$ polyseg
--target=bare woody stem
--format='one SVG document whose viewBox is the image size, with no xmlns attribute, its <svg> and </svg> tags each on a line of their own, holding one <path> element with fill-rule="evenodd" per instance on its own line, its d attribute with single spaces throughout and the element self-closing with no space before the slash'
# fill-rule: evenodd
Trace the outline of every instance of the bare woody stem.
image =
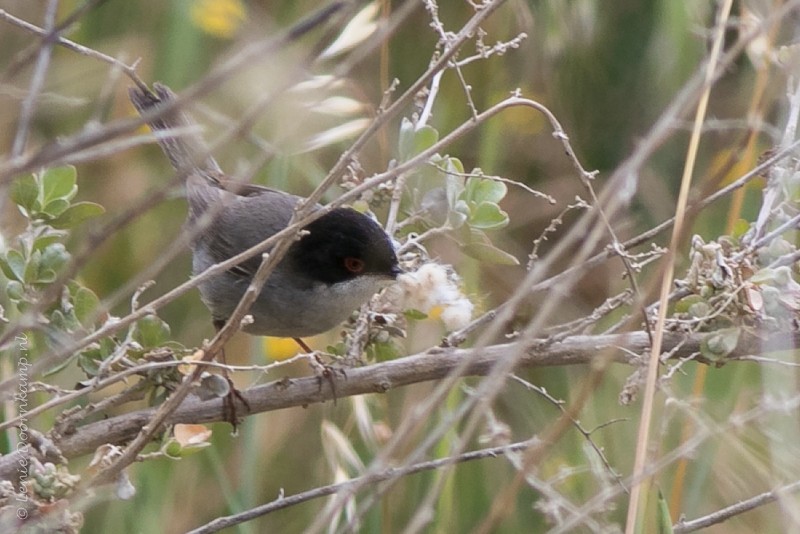
<svg viewBox="0 0 800 534">
<path fill-rule="evenodd" d="M 510 351 L 518 349 L 514 344 L 500 344 L 479 349 L 435 348 L 416 355 L 346 371 L 346 379 L 336 381 L 336 394 L 338 398 L 371 393 L 383 393 L 402 386 L 421 382 L 439 380 L 450 375 L 468 358 L 471 362 L 459 376 L 486 375 L 495 363 Z M 614 350 L 614 362 L 640 366 L 644 361 L 635 356 L 650 348 L 647 332 L 640 331 L 626 334 L 594 336 L 573 336 L 549 345 L 544 339 L 528 342 L 518 367 L 564 366 L 591 363 L 598 354 L 609 349 Z M 93 452 L 99 445 L 125 443 L 136 436 L 152 419 L 158 408 L 137 411 L 85 425 L 60 438 L 56 444 L 66 458 L 73 458 Z M 314 377 L 285 379 L 254 387 L 241 392 L 251 409 L 250 414 L 308 405 L 332 400 L 334 395 L 329 384 Z M 184 401 L 164 419 L 163 424 L 221 422 L 225 416 L 222 400 L 202 401 L 191 398 Z M 736 349 L 728 358 L 735 358 L 762 353 L 764 345 L 775 349 L 788 348 L 800 343 L 800 332 L 792 335 L 777 334 L 767 339 L 743 334 Z M 666 333 L 664 341 L 664 349 L 675 349 L 671 356 L 678 359 L 694 356 L 696 360 L 703 361 L 699 353 L 704 334 Z M 32 453 L 28 447 L 0 459 L 0 479 L 13 476 L 19 459 Z M 246 413 L 245 407 L 240 405 L 240 413 Z"/>
</svg>

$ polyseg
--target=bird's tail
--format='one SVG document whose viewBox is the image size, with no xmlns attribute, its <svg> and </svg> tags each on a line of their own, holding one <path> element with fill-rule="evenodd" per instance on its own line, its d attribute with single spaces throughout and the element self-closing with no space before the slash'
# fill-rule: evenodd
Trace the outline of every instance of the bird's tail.
<svg viewBox="0 0 800 534">
<path fill-rule="evenodd" d="M 197 130 L 197 125 L 182 111 L 176 107 L 162 113 L 156 113 L 158 108 L 167 106 L 176 100 L 176 95 L 171 89 L 159 83 L 154 83 L 152 91 L 139 88 L 130 88 L 129 93 L 131 101 L 139 113 L 143 116 L 157 138 L 159 144 L 175 169 L 186 177 L 196 174 L 212 179 L 221 172 L 219 166 L 208 150 Z"/>
<path fill-rule="evenodd" d="M 210 154 L 202 138 L 197 132 L 197 125 L 190 117 L 175 106 L 176 95 L 167 87 L 155 82 L 152 91 L 133 87 L 129 91 L 131 101 L 153 131 L 159 144 L 175 169 L 185 181 L 189 206 L 189 221 L 196 221 L 220 200 L 221 192 L 219 188 L 222 172 L 216 161 Z M 171 104 L 172 108 L 159 113 L 159 108 L 165 108 Z"/>
</svg>

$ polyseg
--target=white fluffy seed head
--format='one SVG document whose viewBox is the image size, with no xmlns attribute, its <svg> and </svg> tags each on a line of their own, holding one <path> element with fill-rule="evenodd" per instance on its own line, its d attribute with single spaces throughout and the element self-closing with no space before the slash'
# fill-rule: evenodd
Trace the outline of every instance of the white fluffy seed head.
<svg viewBox="0 0 800 534">
<path fill-rule="evenodd" d="M 441 318 L 446 328 L 450 331 L 461 328 L 469 323 L 472 315 L 473 305 L 461 291 L 458 276 L 446 267 L 436 263 L 428 263 L 423 265 L 416 271 L 402 274 L 397 278 L 404 291 L 404 308 L 409 309 L 416 309 L 428 314 L 434 307 L 439 306 L 443 308 Z"/>
<path fill-rule="evenodd" d="M 444 308 L 441 318 L 447 330 L 450 331 L 458 330 L 467 326 L 472 319 L 473 305 L 468 299 L 463 298 Z"/>
</svg>

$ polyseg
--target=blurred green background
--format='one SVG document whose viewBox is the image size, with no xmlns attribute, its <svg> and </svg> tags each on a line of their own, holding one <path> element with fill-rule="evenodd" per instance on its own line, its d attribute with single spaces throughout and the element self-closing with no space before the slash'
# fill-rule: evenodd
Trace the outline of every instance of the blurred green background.
<svg viewBox="0 0 800 534">
<path fill-rule="evenodd" d="M 478 110 L 487 108 L 516 90 L 550 107 L 565 128 L 585 168 L 598 170 L 597 187 L 631 151 L 705 57 L 714 11 L 710 2 L 511 0 L 488 20 L 486 43 L 528 35 L 517 50 L 463 68 Z M 321 429 L 325 420 L 342 429 L 365 464 L 377 453 L 358 431 L 352 400 L 248 417 L 235 439 L 224 424 L 214 425 L 213 446 L 181 461 L 155 460 L 131 468 L 137 495 L 127 503 L 102 495 L 85 512 L 85 532 L 180 532 L 220 516 L 332 482 L 342 456 Z M 108 0 L 87 12 L 67 38 L 130 63 L 141 59 L 137 72 L 146 82 L 161 81 L 178 91 L 201 80 L 216 65 L 249 43 L 276 33 L 318 7 L 314 1 L 158 0 Z M 448 148 L 448 153 L 485 172 L 517 180 L 555 197 L 554 207 L 513 187 L 503 204 L 512 224 L 492 239 L 525 264 L 533 239 L 584 189 L 543 118 L 525 109 L 505 112 Z M 769 129 L 750 135 L 748 112 L 780 128 L 785 86 L 781 73 L 742 56 L 713 90 L 709 114 L 720 126 L 704 134 L 695 181 L 695 196 L 710 192 L 748 168 L 776 140 Z M 691 519 L 770 488 L 783 476 L 796 479 L 799 473 L 776 472 L 771 442 L 757 425 L 712 438 L 696 449 L 684 475 L 672 464 L 655 478 L 675 509 Z M 30 148 L 74 133 L 88 123 L 135 116 L 125 94 L 130 83 L 104 63 L 58 47 L 54 52 L 35 119 Z M 307 138 L 354 117 L 310 115 L 278 99 L 253 121 L 253 132 L 275 148 L 275 155 L 257 172 L 256 181 L 299 194 L 310 193 L 348 144 L 344 140 L 311 152 L 297 153 Z M 177 190 L 99 247 L 79 277 L 102 298 L 112 294 L 172 247 L 185 218 L 185 204 Z M 393 77 L 404 90 L 427 67 L 437 41 L 426 13 L 419 7 L 384 45 L 357 63 L 337 92 L 365 104 L 355 116 L 370 117 Z M 110 215 L 124 209 L 173 173 L 156 146 L 136 148 L 78 165 L 79 198 L 103 204 Z M 208 114 L 195 111 L 210 138 L 223 127 L 220 116 L 237 121 L 257 99 L 290 76 L 324 33 L 318 30 L 282 52 L 247 65 L 201 101 Z M 494 497 L 517 472 L 504 458 L 459 465 L 449 475 L 427 532 L 467 532 L 482 520 Z M 751 362 L 714 369 L 695 387 L 696 364 L 689 364 L 670 383 L 671 396 L 693 402 L 708 421 L 722 421 L 755 405 L 769 386 L 769 377 Z M 673 135 L 644 167 L 632 205 L 614 224 L 621 238 L 633 236 L 672 215 L 689 131 L 678 124 Z M 608 372 L 579 417 L 586 430 L 621 418 L 591 434 L 618 474 L 631 473 L 640 405 L 623 406 L 616 400 L 632 369 L 618 365 Z M 577 506 L 613 484 L 580 434 L 571 429 L 545 457 L 538 473 L 541 480 L 564 477 L 552 486 Z M 30 82 L 33 60 L 14 71 L 8 69 L 34 38 L 9 23 L 0 21 L 0 143 L 11 147 L 20 103 Z M 442 239 L 432 244 L 430 252 L 456 267 L 481 310 L 492 308 L 512 295 L 525 269 L 479 264 Z M 399 481 L 365 517 L 362 532 L 401 532 L 438 473 L 423 473 Z M 525 439 L 547 427 L 560 413 L 550 402 L 510 381 L 493 408 L 515 439 Z M 627 286 L 619 263 L 607 263 L 582 280 L 552 319 L 554 324 L 580 317 Z M 213 334 L 207 313 L 194 291 L 160 310 L 177 341 L 194 347 Z M 760 202 L 759 188 L 751 188 L 738 201 L 717 203 L 692 221 L 692 231 L 709 239 L 726 232 L 736 218 L 752 219 Z M 435 385 L 423 383 L 364 400 L 374 424 L 389 433 Z M 326 504 L 322 499 L 278 512 L 239 527 L 240 532 L 303 532 Z M 516 507 L 496 532 L 543 532 L 550 525 L 542 511 L 548 499 L 528 486 L 519 492 Z M 462 87 L 453 72 L 445 74 L 431 124 L 444 134 L 470 118 Z M 520 371 L 520 375 L 567 402 L 589 369 L 578 367 Z M 684 411 L 670 407 L 657 413 L 655 431 L 660 453 L 673 449 L 695 430 Z M 780 532 L 783 524 L 776 504 L 736 517 L 710 532 Z M 396 154 L 398 122 L 394 122 L 369 144 L 359 160 L 367 174 L 383 170 Z M 244 169 L 262 150 L 248 139 L 238 138 L 216 153 L 224 169 Z M 237 363 L 266 363 L 275 345 L 241 335 L 227 351 Z M 155 277 L 158 284 L 144 295 L 152 299 L 187 279 L 191 260 L 186 250 Z M 34 24 L 41 24 L 44 2 L 0 0 L 0 8 Z M 440 2 L 439 13 L 448 30 L 457 31 L 472 13 L 467 2 Z M 436 343 L 443 332 L 438 322 L 421 323 L 409 334 L 408 352 Z M 417 442 L 466 395 L 457 387 L 445 405 L 407 443 Z M 598 515 L 610 523 L 623 524 L 626 499 Z M 4 238 L 8 241 L 21 226 L 15 212 L 2 213 Z M 309 368 L 298 364 L 266 379 L 309 374 Z M 331 73 L 339 60 L 335 58 L 312 67 L 313 74 Z M 65 0 L 58 5 L 61 19 L 82 3 Z M 67 371 L 56 379 L 69 388 L 81 376 Z M 540 294 L 531 299 L 518 324 L 535 311 Z M 736 16 L 761 6 L 736 1 Z M 454 435 L 447 435 L 434 452 L 445 454 Z M 80 472 L 88 458 L 70 462 L 72 472 Z M 128 308 L 127 296 L 112 312 L 121 316 Z M 563 227 L 539 251 L 545 256 Z M 643 288 L 651 290 L 647 268 L 640 279 Z M 381 6 L 390 14 L 400 4 L 387 1 Z M 49 413 L 35 425 L 49 429 Z"/>
</svg>

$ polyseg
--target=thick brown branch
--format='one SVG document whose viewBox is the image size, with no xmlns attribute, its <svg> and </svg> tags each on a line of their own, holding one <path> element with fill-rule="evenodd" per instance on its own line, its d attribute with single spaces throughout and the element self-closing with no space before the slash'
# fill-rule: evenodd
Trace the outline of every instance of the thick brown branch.
<svg viewBox="0 0 800 534">
<path fill-rule="evenodd" d="M 351 369 L 335 376 L 336 397 L 340 398 L 369 393 L 383 393 L 401 386 L 444 378 L 464 360 L 471 359 L 472 363 L 464 371 L 465 376 L 486 374 L 506 354 L 512 351 L 512 344 L 501 344 L 479 349 L 435 348 L 419 354 L 382 363 Z M 615 362 L 637 365 L 642 361 L 636 356 L 649 348 L 649 338 L 645 331 L 623 334 L 592 336 L 574 336 L 557 343 L 547 344 L 539 340 L 529 344 L 519 367 L 559 366 L 591 363 L 595 357 L 608 350 L 612 350 Z M 157 408 L 151 408 L 113 417 L 77 428 L 75 432 L 58 440 L 57 445 L 64 457 L 71 458 L 87 454 L 106 443 L 121 444 L 133 439 L 144 425 L 148 424 Z M 287 378 L 251 388 L 241 393 L 249 404 L 251 414 L 319 403 L 333 399 L 334 394 L 329 383 L 316 377 Z M 190 396 L 166 420 L 166 424 L 219 422 L 224 420 L 222 400 L 202 401 Z M 764 353 L 767 346 L 770 351 L 790 349 L 800 346 L 800 332 L 762 338 L 749 334 L 743 334 L 736 349 L 728 358 Z M 698 353 L 705 334 L 666 333 L 663 347 L 674 358 L 685 358 Z M 0 480 L 13 476 L 21 454 L 30 454 L 29 448 L 23 448 L 0 459 Z M 246 408 L 242 406 L 239 413 L 247 413 Z M 698 355 L 697 361 L 708 362 Z"/>
</svg>

